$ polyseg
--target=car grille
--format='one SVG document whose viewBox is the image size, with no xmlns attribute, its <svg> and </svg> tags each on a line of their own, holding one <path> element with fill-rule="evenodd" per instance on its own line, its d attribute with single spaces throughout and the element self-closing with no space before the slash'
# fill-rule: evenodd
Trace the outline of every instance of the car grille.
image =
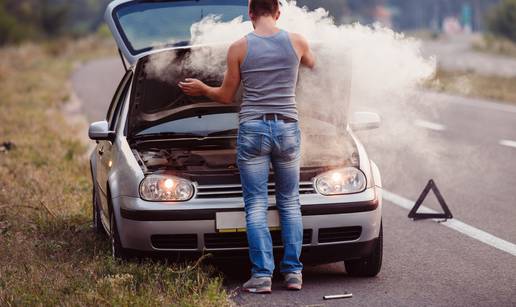
<svg viewBox="0 0 516 307">
<path fill-rule="evenodd" d="M 204 235 L 205 247 L 208 248 L 244 248 L 248 247 L 247 237 L 246 232 L 234 232 L 232 233 L 212 233 Z M 282 246 L 281 232 L 279 231 L 271 231 L 271 235 L 273 246 L 278 247 Z M 303 244 L 310 244 L 312 236 L 312 229 L 305 229 L 303 232 Z"/>
<path fill-rule="evenodd" d="M 239 184 L 227 184 L 225 185 L 201 185 L 197 187 L 196 198 L 214 198 L 237 197 L 243 197 L 242 186 Z M 312 182 L 301 182 L 299 189 L 300 194 L 312 194 L 316 193 L 314 188 Z M 269 183 L 268 188 L 268 195 L 274 195 L 275 191 L 275 186 L 273 183 Z"/>
<path fill-rule="evenodd" d="M 151 235 L 151 242 L 154 247 L 160 249 L 197 249 L 197 234 L 175 234 L 173 235 Z"/>
<path fill-rule="evenodd" d="M 318 240 L 319 243 L 328 243 L 333 242 L 350 241 L 355 240 L 359 238 L 361 234 L 362 228 L 361 226 L 353 226 L 351 227 L 324 228 L 319 229 Z"/>
</svg>

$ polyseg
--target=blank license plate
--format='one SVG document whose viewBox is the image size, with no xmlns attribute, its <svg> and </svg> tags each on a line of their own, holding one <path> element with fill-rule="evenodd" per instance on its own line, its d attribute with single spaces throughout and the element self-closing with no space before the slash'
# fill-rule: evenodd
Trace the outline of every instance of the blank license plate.
<svg viewBox="0 0 516 307">
<path fill-rule="evenodd" d="M 216 230 L 220 232 L 242 232 L 246 230 L 245 212 L 216 212 Z M 268 210 L 268 225 L 271 230 L 279 229 L 280 225 L 278 211 L 276 210 Z"/>
</svg>

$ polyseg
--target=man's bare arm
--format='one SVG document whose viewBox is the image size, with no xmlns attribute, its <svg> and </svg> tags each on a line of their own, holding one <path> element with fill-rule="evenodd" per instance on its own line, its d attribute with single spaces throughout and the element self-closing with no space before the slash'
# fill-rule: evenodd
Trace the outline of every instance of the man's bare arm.
<svg viewBox="0 0 516 307">
<path fill-rule="evenodd" d="M 305 52 L 302 58 L 301 59 L 301 64 L 310 68 L 314 68 L 316 64 L 316 59 L 314 54 L 310 47 L 309 43 L 303 37 L 303 43 L 305 46 Z"/>
<path fill-rule="evenodd" d="M 300 59 L 301 64 L 305 66 L 310 68 L 314 68 L 316 63 L 316 59 L 313 53 L 307 40 L 301 34 L 291 33 L 291 36 L 290 36 L 297 54 Z"/>
<path fill-rule="evenodd" d="M 229 104 L 233 102 L 236 93 L 240 85 L 241 80 L 240 71 L 240 63 L 243 58 L 242 54 L 245 54 L 246 50 L 244 48 L 246 47 L 241 40 L 230 46 L 227 57 L 227 68 L 222 85 L 219 87 L 211 87 L 205 84 L 201 80 L 187 78 L 185 81 L 178 84 L 185 94 L 192 96 L 205 96 L 215 101 L 225 104 Z"/>
</svg>

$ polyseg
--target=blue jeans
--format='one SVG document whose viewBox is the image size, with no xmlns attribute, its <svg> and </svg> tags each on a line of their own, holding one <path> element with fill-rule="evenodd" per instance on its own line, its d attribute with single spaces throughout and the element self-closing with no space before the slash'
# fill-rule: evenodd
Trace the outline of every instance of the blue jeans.
<svg viewBox="0 0 516 307">
<path fill-rule="evenodd" d="M 239 128 L 237 146 L 237 159 L 243 190 L 245 205 L 249 254 L 252 265 L 252 273 L 254 277 L 272 276 L 274 268 L 272 241 L 268 225 L 268 187 L 270 166 L 271 162 L 274 169 L 276 195 L 276 204 L 279 212 L 284 253 L 280 268 L 281 273 L 300 272 L 303 267 L 300 261 L 300 257 L 303 237 L 303 230 L 299 196 L 300 158 L 300 145 L 301 139 L 299 126 L 297 122 L 285 122 L 281 120 L 268 120 L 260 119 L 243 122 Z"/>
</svg>

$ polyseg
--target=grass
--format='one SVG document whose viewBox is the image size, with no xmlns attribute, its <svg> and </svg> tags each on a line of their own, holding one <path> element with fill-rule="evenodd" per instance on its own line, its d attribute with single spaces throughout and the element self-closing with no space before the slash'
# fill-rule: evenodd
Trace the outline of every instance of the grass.
<svg viewBox="0 0 516 307">
<path fill-rule="evenodd" d="M 171 306 L 223 306 L 229 304 L 228 294 L 222 286 L 222 278 L 210 267 L 147 261 L 133 263 L 114 261 L 109 254 L 109 245 L 106 239 L 95 235 L 90 226 L 91 214 L 91 186 L 88 163 L 84 157 L 86 148 L 76 137 L 76 128 L 69 126 L 60 111 L 69 96 L 68 79 L 77 61 L 114 53 L 114 46 L 101 40 L 90 38 L 74 42 L 66 40 L 41 45 L 31 44 L 0 49 L 0 147 L 3 142 L 11 141 L 15 146 L 7 151 L 0 150 L 0 306 L 46 306 L 50 305 L 77 306 Z"/>
<path fill-rule="evenodd" d="M 516 104 L 516 78 L 512 77 L 488 76 L 466 71 L 450 71 L 439 68 L 431 81 L 426 84 L 427 88 L 434 90 L 471 97 L 478 97 L 512 104 Z"/>
<path fill-rule="evenodd" d="M 512 57 L 516 57 L 516 42 L 514 42 L 505 38 L 494 36 L 490 34 L 487 34 L 482 37 L 482 39 L 478 40 L 473 43 L 473 48 L 474 50 Z"/>
</svg>

